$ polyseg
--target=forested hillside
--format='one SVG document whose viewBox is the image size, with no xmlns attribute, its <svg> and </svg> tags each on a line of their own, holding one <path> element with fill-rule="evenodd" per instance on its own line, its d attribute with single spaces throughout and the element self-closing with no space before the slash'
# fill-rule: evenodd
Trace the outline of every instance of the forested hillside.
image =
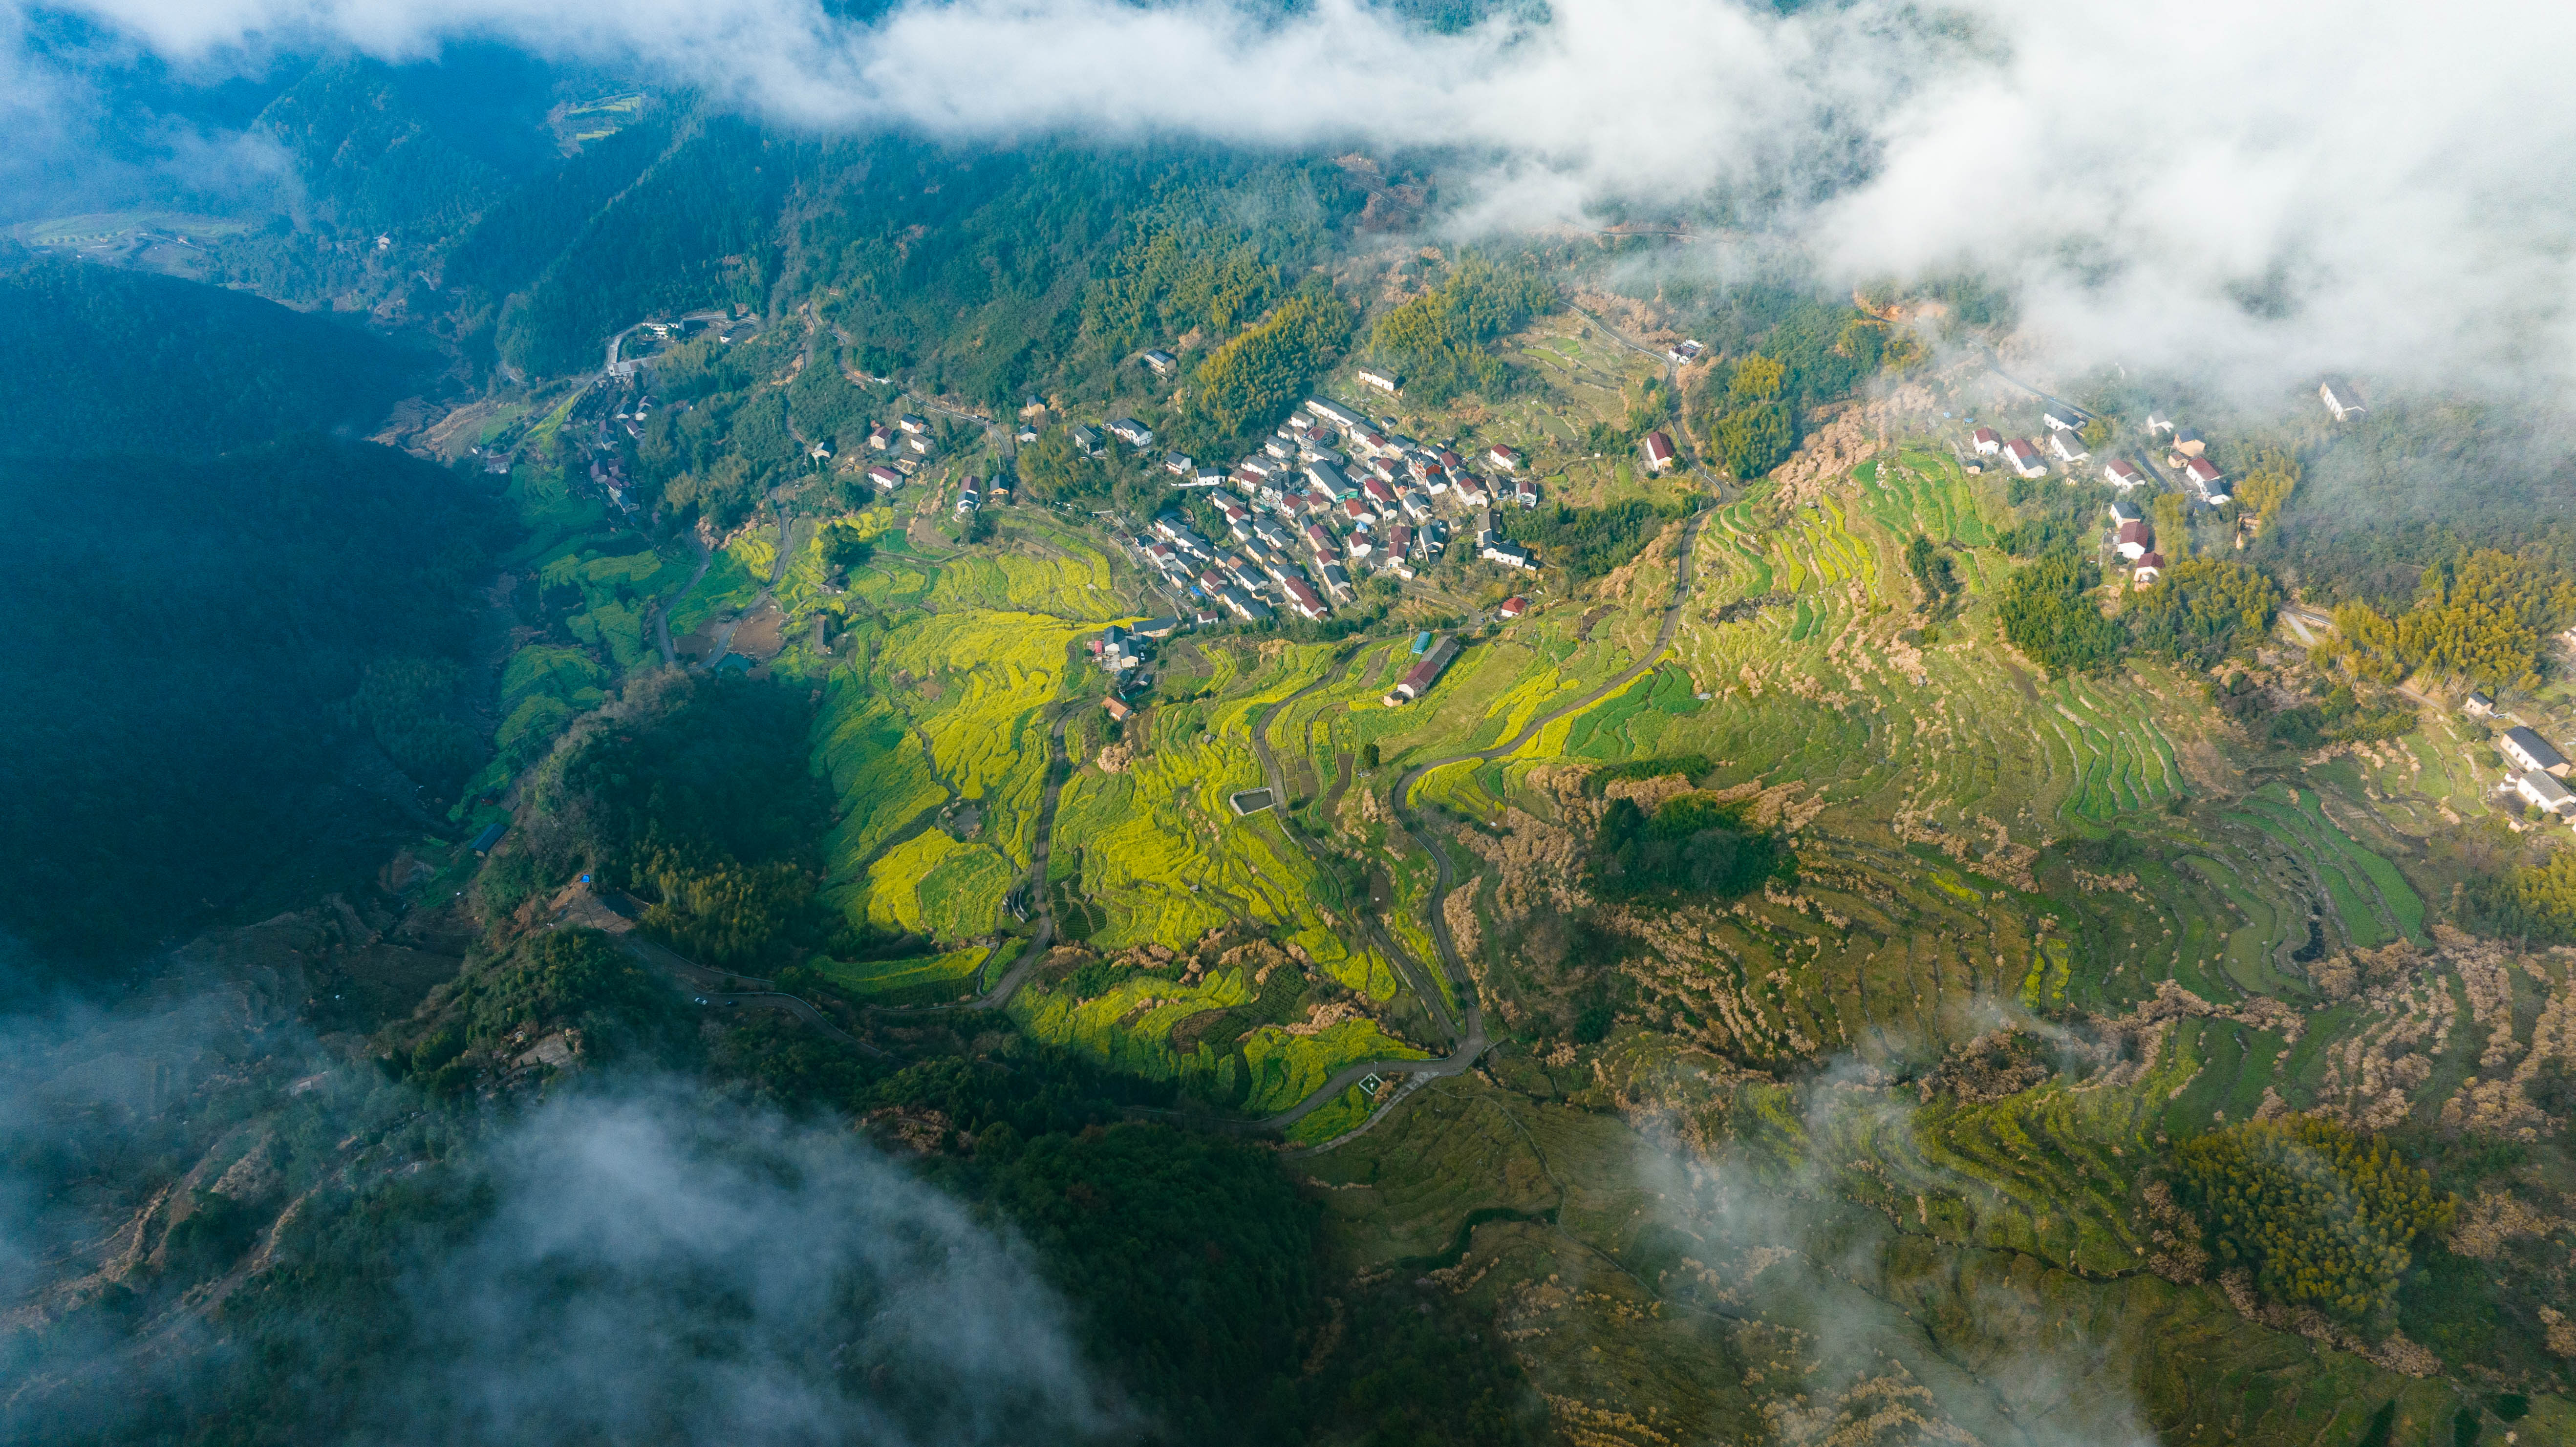
<svg viewBox="0 0 2576 1447">
<path fill-rule="evenodd" d="M 394 400 L 421 386 L 424 359 L 346 324 L 302 314 L 247 294 L 163 277 L 63 261 L 39 261 L 0 275 L 0 346 L 15 362 L 10 426 L 0 430 L 0 456 L 55 457 L 138 452 L 193 455 L 220 452 L 298 429 L 374 429 Z"/>
<path fill-rule="evenodd" d="M 452 790 L 481 747 L 478 736 L 452 721 L 474 619 L 471 594 L 499 520 L 490 502 L 447 472 L 381 448 L 309 436 L 203 461 L 139 456 L 14 462 L 0 469 L 0 503 L 12 521 L 0 534 L 0 663 L 12 704 L 0 717 L 0 926 L 46 950 L 85 956 L 150 942 L 215 908 L 236 905 L 281 867 L 311 878 L 380 862 L 386 829 L 418 829 L 430 797 L 369 753 L 379 740 L 423 782 Z"/>
</svg>

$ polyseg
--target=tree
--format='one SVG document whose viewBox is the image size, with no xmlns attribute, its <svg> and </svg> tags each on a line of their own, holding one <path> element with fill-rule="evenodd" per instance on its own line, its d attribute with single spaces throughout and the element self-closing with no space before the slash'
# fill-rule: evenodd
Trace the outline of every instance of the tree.
<svg viewBox="0 0 2576 1447">
<path fill-rule="evenodd" d="M 2109 417 L 2098 415 L 2087 420 L 2081 431 L 2081 439 L 2089 450 L 2098 451 L 2104 448 L 2112 441 L 2115 434 L 2115 426 Z"/>
<path fill-rule="evenodd" d="M 1556 302 L 1553 288 L 1534 272 L 1499 268 L 1479 255 L 1465 254 L 1442 286 L 1415 297 L 1385 314 L 1370 333 L 1369 348 L 1402 370 L 1408 395 L 1429 406 L 1440 406 L 1469 391 L 1495 397 L 1511 389 L 1510 373 L 1483 345 L 1513 331 Z"/>
<path fill-rule="evenodd" d="M 2189 559 L 2167 565 L 2161 579 L 2133 602 L 2124 616 L 2139 646 L 2177 660 L 2208 665 L 2268 633 L 2282 597 L 2279 588 L 2261 571 L 2232 561 Z"/>
<path fill-rule="evenodd" d="M 858 528 L 844 521 L 834 523 L 823 530 L 820 551 L 823 562 L 835 574 L 844 575 L 867 564 L 873 557 L 874 546 Z"/>
<path fill-rule="evenodd" d="M 2275 517 L 2286 503 L 2302 478 L 2302 469 L 2296 459 L 2278 450 L 2264 449 L 2257 452 L 2252 466 L 2236 482 L 2233 494 L 2238 501 L 2267 521 Z"/>
<path fill-rule="evenodd" d="M 2287 1306 L 2312 1306 L 2348 1324 L 2385 1328 L 2416 1242 L 2448 1225 L 2455 1203 L 2384 1141 L 2327 1119 L 2301 1118 L 2245 1122 L 2192 1139 L 2178 1148 L 2175 1163 L 2181 1193 L 2202 1221 L 2209 1249 L 2220 1262 L 2250 1268 L 2257 1291 Z"/>
<path fill-rule="evenodd" d="M 2102 615 L 2090 595 L 2099 582 L 2098 570 L 2071 547 L 2061 545 L 2015 573 L 2004 585 L 1997 609 L 2007 638 L 2020 650 L 2051 671 L 2095 672 L 2108 667 L 2118 659 L 2128 640 L 2120 624 Z"/>
<path fill-rule="evenodd" d="M 2166 556 L 2169 564 L 2189 556 L 2191 549 L 2188 527 L 2189 501 L 2180 493 L 2162 493 L 2153 498 L 2151 512 L 2158 549 Z"/>
</svg>

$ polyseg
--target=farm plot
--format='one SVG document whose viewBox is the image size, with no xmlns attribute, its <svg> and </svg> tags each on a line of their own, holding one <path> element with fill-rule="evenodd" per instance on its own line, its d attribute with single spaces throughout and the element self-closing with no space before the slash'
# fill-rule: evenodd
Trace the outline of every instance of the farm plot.
<svg viewBox="0 0 2576 1447">
<path fill-rule="evenodd" d="M 930 956 L 875 961 L 845 962 L 827 959 L 816 962 L 815 970 L 839 989 L 872 1003 L 909 1005 L 939 1003 L 972 993 L 977 971 L 989 952 L 977 946 Z"/>
<path fill-rule="evenodd" d="M 1317 678 L 1328 662 L 1325 649 L 1276 649 L 1255 660 L 1231 650 L 1209 650 L 1218 672 L 1203 691 L 1214 697 L 1155 706 L 1127 726 L 1136 750 L 1122 773 L 1083 769 L 1068 783 L 1059 801 L 1054 857 L 1106 920 L 1092 942 L 1105 950 L 1148 942 L 1179 947 L 1232 920 L 1254 920 L 1271 927 L 1350 988 L 1383 1000 L 1397 987 L 1393 970 L 1334 908 L 1340 891 L 1287 835 L 1273 812 L 1238 817 L 1226 802 L 1232 794 L 1264 783 L 1249 737 L 1252 717 Z M 1257 671 L 1240 678 L 1233 671 L 1248 662 Z"/>
<path fill-rule="evenodd" d="M 1019 871 L 990 845 L 963 842 L 938 829 L 927 829 L 882 853 L 868 868 L 846 909 L 863 909 L 867 922 L 876 927 L 942 940 L 963 938 L 992 928 L 999 903 Z"/>
<path fill-rule="evenodd" d="M 2303 863 L 2321 883 L 2347 936 L 2357 947 L 2373 948 L 2401 936 L 2422 939 L 2422 900 L 2386 860 L 2366 850 L 2323 815 L 2316 791 L 2275 782 L 2254 793 L 2234 817 L 2265 833 Z"/>
<path fill-rule="evenodd" d="M 1079 621 L 1105 623 L 1133 617 L 1113 592 L 1107 559 L 1095 552 L 1041 556 L 971 554 L 944 564 L 923 605 L 938 611 L 966 609 L 1055 615 Z"/>
<path fill-rule="evenodd" d="M 646 636 L 645 618 L 655 600 L 668 597 L 686 584 L 695 567 L 649 549 L 614 555 L 587 548 L 551 559 L 539 569 L 539 584 L 550 596 L 563 589 L 578 590 L 580 605 L 565 621 L 577 640 L 604 650 L 621 672 L 644 664 L 659 656 Z"/>
<path fill-rule="evenodd" d="M 944 939 L 988 929 L 1001 900 L 1033 860 L 1048 758 L 1048 718 L 1063 689 L 1069 654 L 1086 625 L 1055 615 L 963 607 L 954 611 L 869 613 L 844 634 L 842 663 L 829 674 L 814 737 L 815 763 L 836 794 L 838 819 L 826 842 L 828 897 L 855 916 Z M 851 579 L 854 595 L 892 579 L 906 596 L 927 596 L 939 586 L 938 568 L 880 555 Z M 925 816 L 946 804 L 956 805 L 954 849 L 940 849 Z"/>
<path fill-rule="evenodd" d="M 693 633 L 727 613 L 747 605 L 760 592 L 775 554 L 773 544 L 749 531 L 712 555 L 705 573 L 687 594 L 669 606 L 669 627 L 675 636 Z"/>
</svg>

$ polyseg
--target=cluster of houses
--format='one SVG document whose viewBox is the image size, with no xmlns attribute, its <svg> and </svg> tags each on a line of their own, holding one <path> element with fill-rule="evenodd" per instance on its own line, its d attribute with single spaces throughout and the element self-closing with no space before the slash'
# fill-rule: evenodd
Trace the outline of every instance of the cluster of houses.
<svg viewBox="0 0 2576 1447">
<path fill-rule="evenodd" d="M 2070 405 L 2051 401 L 2043 411 L 2046 447 L 2028 438 L 2003 439 L 1992 427 L 1976 427 L 1971 443 L 1978 457 L 1997 457 L 2018 476 L 2035 480 L 2047 476 L 2053 465 L 2067 469 L 2091 456 L 2080 433 L 2092 416 Z M 2230 499 L 2222 471 L 2207 456 L 2207 442 L 2193 429 L 2181 426 L 2159 411 L 2148 414 L 2149 438 L 2165 438 L 2168 448 L 2165 461 L 2201 501 L 2215 506 Z M 2104 478 L 2123 493 L 2150 485 L 2149 475 L 2130 460 L 2114 458 L 2101 465 Z"/>
<path fill-rule="evenodd" d="M 2112 546 L 2118 557 L 2130 566 L 2133 588 L 2143 589 L 2160 577 L 2166 561 L 2157 549 L 2153 528 L 2137 506 L 2122 498 L 2113 501 L 2110 507 Z"/>
<path fill-rule="evenodd" d="M 2003 439 L 1992 427 L 1978 426 L 1973 435 L 1973 448 L 1978 457 L 1998 457 L 2019 476 L 2035 479 L 2048 475 L 2051 456 L 2062 466 L 2084 460 L 2091 454 L 2079 435 L 2092 416 L 2065 403 L 2049 401 L 2041 416 L 2047 438 L 2046 448 L 2028 438 Z"/>
<path fill-rule="evenodd" d="M 1380 570 L 1407 581 L 1445 553 L 1453 534 L 1452 516 L 1475 513 L 1477 556 L 1517 570 L 1536 570 L 1539 560 L 1504 537 L 1492 518 L 1496 504 L 1536 507 L 1540 493 L 1534 481 L 1510 476 L 1523 465 L 1519 453 L 1498 444 L 1481 456 L 1492 477 L 1481 476 L 1454 450 L 1423 445 L 1336 402 L 1311 398 L 1256 451 L 1225 471 L 1173 451 L 1162 458 L 1176 489 L 1207 489 L 1229 535 L 1222 544 L 1201 537 L 1177 512 L 1159 516 L 1134 545 L 1173 590 L 1243 622 L 1260 622 L 1283 612 L 1318 621 L 1354 599 L 1353 575 Z M 1108 433 L 1140 451 L 1153 445 L 1152 431 L 1128 418 L 1109 424 Z M 1078 426 L 1072 437 L 1077 447 L 1097 447 L 1097 434 Z"/>
<path fill-rule="evenodd" d="M 2512 773 L 2499 789 L 2550 816 L 2564 819 L 2576 816 L 2576 794 L 2564 783 L 2572 768 L 2564 754 L 2530 727 L 2516 726 L 2505 730 L 2497 744 Z M 2484 695 L 2471 695 L 2469 711 L 2476 712 Z M 2492 701 L 2484 701 L 2484 711 L 2492 713 Z"/>
<path fill-rule="evenodd" d="M 617 402 L 605 404 L 589 448 L 591 455 L 587 470 L 590 481 L 602 489 L 612 504 L 628 514 L 636 509 L 630 494 L 634 488 L 626 473 L 620 438 L 640 441 L 643 425 L 662 403 L 649 392 L 638 392 L 628 401 L 622 391 Z M 487 462 L 488 471 L 508 472 L 508 456 L 496 449 Z M 669 409 L 677 414 L 689 411 L 692 404 L 684 401 Z M 631 390 L 638 385 L 630 382 L 625 386 Z"/>
<path fill-rule="evenodd" d="M 2149 413 L 2148 430 L 2150 438 L 2165 438 L 2168 449 L 2164 460 L 2166 466 L 2178 473 L 2197 498 L 2205 504 L 2216 506 L 2230 501 L 2231 495 L 2222 472 L 2207 455 L 2207 441 L 2195 430 L 2159 411 Z"/>
<path fill-rule="evenodd" d="M 999 506 L 1009 504 L 1013 498 L 1012 484 L 1008 475 L 998 475 L 989 480 L 970 474 L 964 481 L 952 505 L 953 512 L 960 518 L 969 517 L 988 505 Z"/>
<path fill-rule="evenodd" d="M 1132 629 L 1115 625 L 1086 640 L 1086 648 L 1093 660 L 1113 677 L 1113 688 L 1105 706 L 1112 717 L 1123 723 L 1133 711 L 1127 701 L 1149 690 L 1154 682 L 1151 667 L 1151 645 L 1172 636 L 1186 625 L 1178 618 L 1157 618 L 1140 621 Z"/>
<path fill-rule="evenodd" d="M 881 423 L 871 426 L 866 439 L 870 452 L 883 454 L 885 459 L 864 468 L 865 478 L 882 493 L 894 493 L 932 460 L 935 450 L 931 425 L 926 419 L 906 413 L 891 424 Z"/>
</svg>

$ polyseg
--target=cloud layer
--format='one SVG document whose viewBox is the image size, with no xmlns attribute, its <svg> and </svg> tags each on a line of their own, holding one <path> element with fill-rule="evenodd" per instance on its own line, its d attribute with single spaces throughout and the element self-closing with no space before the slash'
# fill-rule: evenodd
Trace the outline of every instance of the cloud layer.
<svg viewBox="0 0 2576 1447">
<path fill-rule="evenodd" d="M 2568 245 L 2576 214 L 2565 158 L 2576 138 L 2576 95 L 2552 71 L 2576 40 L 2576 9 L 2493 0 L 2432 12 L 2379 0 L 2123 5 L 2104 0 L 1970 0 L 1939 11 L 1883 0 L 1779 10 L 1733 0 L 1556 0 L 1544 25 L 1499 19 L 1454 35 L 1429 35 L 1349 0 L 1326 0 L 1287 19 L 1202 0 L 1148 8 L 1097 0 L 915 0 L 870 26 L 835 21 L 816 0 L 577 0 L 536 8 L 496 0 L 87 0 L 92 14 L 165 57 L 202 63 L 269 49 L 345 45 L 391 59 L 421 58 L 458 39 L 501 40 L 552 58 L 633 68 L 791 124 L 839 130 L 897 124 L 969 139 L 1065 130 L 1121 137 L 1175 133 L 1250 145 L 1440 148 L 1475 226 L 1561 224 L 1613 203 L 1697 219 L 1713 271 L 1729 247 L 1792 248 L 1834 281 L 1978 271 L 2018 287 L 2033 328 L 2074 360 L 2184 367 L 2224 381 L 2273 387 L 2325 368 L 2495 388 L 2569 382 Z"/>
<path fill-rule="evenodd" d="M 388 1439 L 939 1443 L 1092 1440 L 1125 1421 L 1074 1349 L 1061 1302 L 1002 1242 L 949 1199 L 842 1133 L 790 1126 L 774 1117 L 707 1105 L 677 1093 L 548 1105 L 498 1147 L 490 1178 L 503 1204 L 469 1244 L 410 1285 L 423 1366 L 385 1429 Z M 432 1434 L 404 1424 L 438 1421 Z"/>
</svg>

